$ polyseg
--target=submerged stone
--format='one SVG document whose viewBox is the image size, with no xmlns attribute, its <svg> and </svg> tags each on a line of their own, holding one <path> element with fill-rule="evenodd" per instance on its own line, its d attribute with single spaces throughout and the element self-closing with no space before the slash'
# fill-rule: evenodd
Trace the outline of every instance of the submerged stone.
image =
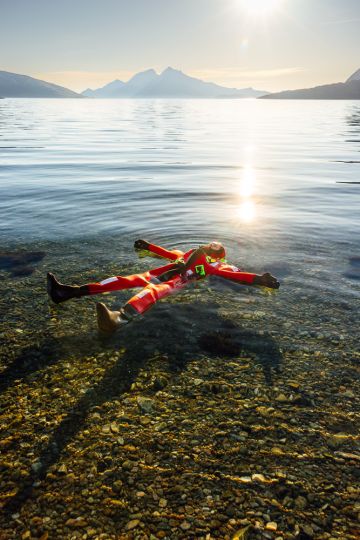
<svg viewBox="0 0 360 540">
<path fill-rule="evenodd" d="M 126 526 L 125 529 L 127 530 L 131 530 L 135 528 L 139 525 L 140 521 L 138 519 L 134 519 L 130 521 L 129 521 Z"/>
<path fill-rule="evenodd" d="M 152 399 L 139 396 L 137 399 L 137 402 L 138 406 L 142 412 L 149 413 L 153 411 L 154 406 L 155 402 Z"/>
</svg>

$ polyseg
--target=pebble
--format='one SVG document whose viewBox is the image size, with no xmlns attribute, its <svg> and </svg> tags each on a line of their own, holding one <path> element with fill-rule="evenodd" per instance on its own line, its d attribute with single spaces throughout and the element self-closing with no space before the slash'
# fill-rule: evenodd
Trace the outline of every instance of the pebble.
<svg viewBox="0 0 360 540">
<path fill-rule="evenodd" d="M 249 529 L 250 529 L 249 525 L 247 526 L 242 528 L 235 532 L 236 533 L 232 536 L 232 540 L 248 540 L 249 536 Z"/>
<path fill-rule="evenodd" d="M 266 480 L 264 476 L 265 475 L 259 474 L 254 474 L 253 473 L 252 478 L 253 481 L 266 482 Z"/>
<path fill-rule="evenodd" d="M 137 399 L 137 403 L 139 408 L 142 412 L 149 413 L 153 411 L 155 403 L 154 400 L 140 396 Z"/>
<path fill-rule="evenodd" d="M 314 533 L 314 532 L 313 528 L 309 525 L 305 524 L 306 525 L 302 525 L 302 531 L 307 535 L 310 537 L 313 537 Z"/>
<path fill-rule="evenodd" d="M 277 530 L 278 526 L 279 525 L 275 522 L 270 522 L 266 523 L 266 524 L 265 528 L 270 531 L 274 531 L 273 532 Z"/>
<path fill-rule="evenodd" d="M 340 394 L 339 393 L 339 397 L 354 398 L 355 396 L 354 392 L 351 391 L 351 390 L 347 390 L 345 391 Z"/>
<path fill-rule="evenodd" d="M 110 429 L 112 433 L 117 434 L 119 433 L 119 429 L 118 425 L 114 422 L 113 421 L 110 425 Z"/>
<path fill-rule="evenodd" d="M 86 526 L 87 524 L 86 520 L 84 518 L 80 517 L 76 518 L 72 518 L 68 519 L 65 523 L 66 526 L 71 527 L 78 528 L 82 528 Z"/>
<path fill-rule="evenodd" d="M 126 526 L 125 529 L 129 531 L 130 530 L 132 530 L 138 526 L 140 522 L 140 520 L 136 519 L 132 519 L 134 520 L 129 521 Z"/>
<path fill-rule="evenodd" d="M 168 382 L 167 378 L 163 376 L 159 375 L 156 375 L 153 384 L 153 388 L 158 391 L 158 390 L 162 390 L 167 386 Z"/>
<path fill-rule="evenodd" d="M 34 462 L 31 467 L 32 469 L 35 473 L 39 473 L 42 469 L 43 468 L 43 464 L 39 461 L 38 462 Z"/>
<path fill-rule="evenodd" d="M 284 452 L 281 448 L 277 447 L 272 447 L 271 449 L 271 453 L 275 455 L 283 455 L 284 453 Z"/>
<path fill-rule="evenodd" d="M 300 510 L 304 510 L 307 506 L 307 502 L 306 498 L 302 496 L 298 496 L 295 500 L 295 507 Z"/>
<path fill-rule="evenodd" d="M 348 441 L 348 437 L 346 434 L 340 433 L 338 434 L 332 435 L 328 437 L 327 438 L 327 442 L 328 446 L 332 449 L 336 449 L 338 448 Z"/>
</svg>

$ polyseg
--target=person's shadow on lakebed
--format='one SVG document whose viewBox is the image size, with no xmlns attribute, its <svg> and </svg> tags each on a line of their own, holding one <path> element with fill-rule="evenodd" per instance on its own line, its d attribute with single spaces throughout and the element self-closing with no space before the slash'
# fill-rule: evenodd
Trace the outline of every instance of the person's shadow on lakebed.
<svg viewBox="0 0 360 540">
<path fill-rule="evenodd" d="M 89 414 L 93 408 L 107 402 L 118 399 L 122 394 L 128 391 L 142 369 L 154 354 L 164 356 L 170 370 L 177 371 L 183 370 L 188 362 L 206 354 L 224 358 L 232 358 L 249 353 L 255 354 L 255 361 L 262 365 L 266 384 L 272 384 L 272 369 L 279 370 L 282 355 L 274 339 L 268 335 L 261 335 L 254 331 L 243 330 L 217 313 L 219 306 L 207 303 L 170 305 L 163 303 L 145 317 L 103 342 L 102 350 L 126 350 L 119 359 L 105 374 L 101 381 L 87 391 L 69 411 L 66 417 L 56 429 L 43 449 L 37 459 L 38 467 L 19 488 L 16 494 L 5 503 L 4 510 L 11 513 L 17 512 L 34 491 L 33 483 L 45 478 L 49 468 L 60 459 L 61 453 L 83 427 Z M 68 348 L 67 338 L 53 341 L 50 347 L 46 341 L 36 350 L 42 361 L 30 363 L 22 377 L 19 363 L 25 362 L 23 354 L 1 375 L 6 388 L 12 381 L 33 376 L 34 372 L 64 357 L 64 349 Z M 93 347 L 97 351 L 91 351 L 91 339 L 85 353 L 96 355 L 99 351 L 99 342 L 93 342 Z"/>
<path fill-rule="evenodd" d="M 34 271 L 37 264 L 45 257 L 46 253 L 41 251 L 29 251 L 23 250 L 12 252 L 0 250 L 0 270 L 4 270 L 9 273 L 11 277 L 19 277 L 31 275 Z"/>
</svg>

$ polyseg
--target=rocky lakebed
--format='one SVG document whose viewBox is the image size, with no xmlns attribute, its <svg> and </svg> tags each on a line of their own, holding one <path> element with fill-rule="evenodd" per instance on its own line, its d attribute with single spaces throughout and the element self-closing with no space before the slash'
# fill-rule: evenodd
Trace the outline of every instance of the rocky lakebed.
<svg viewBox="0 0 360 540">
<path fill-rule="evenodd" d="M 350 300 L 312 282 L 304 289 L 298 275 L 290 271 L 280 276 L 281 288 L 277 293 L 209 280 L 158 304 L 145 316 L 108 339 L 97 334 L 95 304 L 99 297 L 84 298 L 56 306 L 47 299 L 45 284 L 46 270 L 53 270 L 63 282 L 85 283 L 119 273 L 133 273 L 145 267 L 145 262 L 119 256 L 116 264 L 97 258 L 96 267 L 91 251 L 81 266 L 75 249 L 61 258 L 57 246 L 38 247 L 33 257 L 27 254 L 23 262 L 7 251 L 1 260 L 0 333 L 1 380 L 0 501 L 1 506 L 0 539 L 167 540 L 193 539 L 206 540 L 358 540 L 360 536 L 359 342 L 358 299 Z M 119 306 L 130 296 L 127 291 L 102 296 L 107 306 Z"/>
</svg>

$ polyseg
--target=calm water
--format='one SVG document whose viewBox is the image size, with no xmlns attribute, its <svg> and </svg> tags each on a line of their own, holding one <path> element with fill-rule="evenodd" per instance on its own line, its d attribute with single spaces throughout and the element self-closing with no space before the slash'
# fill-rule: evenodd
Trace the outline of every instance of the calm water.
<svg viewBox="0 0 360 540">
<path fill-rule="evenodd" d="M 255 519 L 252 500 L 279 524 L 278 532 L 288 538 L 305 523 L 343 538 L 355 538 L 355 461 L 350 457 L 360 453 L 355 434 L 358 390 L 356 381 L 359 352 L 360 263 L 359 206 L 360 184 L 360 176 L 360 102 L 184 101 L 7 100 L 0 100 L 0 389 L 4 396 L 0 423 L 3 431 L 1 505 L 6 507 L 5 534 L 25 538 L 25 527 L 38 537 L 44 530 L 39 516 L 47 515 L 47 507 L 55 508 L 46 527 L 60 538 L 74 536 L 68 518 L 80 517 L 78 526 L 106 533 L 129 529 L 129 520 L 141 516 L 137 537 L 149 530 L 165 529 L 168 516 L 191 509 L 189 531 L 204 531 L 209 523 L 218 539 L 213 516 L 230 535 L 227 515 Z M 100 299 L 113 309 L 122 306 L 134 293 L 124 290 L 100 297 L 90 296 L 55 306 L 47 297 L 45 275 L 49 269 L 63 282 L 81 284 L 144 270 L 160 263 L 151 258 L 138 259 L 131 245 L 140 236 L 169 247 L 190 247 L 217 238 L 226 244 L 229 261 L 253 272 L 271 271 L 282 283 L 276 292 L 209 278 L 164 301 L 107 340 L 98 336 L 95 303 Z M 16 263 L 7 252 L 41 251 L 45 256 L 30 271 L 16 274 Z M 307 508 L 297 516 L 297 504 L 283 512 L 275 504 L 285 493 L 304 494 Z M 246 486 L 243 500 L 238 475 L 263 472 L 269 487 Z M 158 518 L 152 511 L 152 486 L 170 502 Z M 150 397 L 155 407 L 150 414 L 138 412 L 139 396 Z M 171 473 L 179 486 L 190 486 L 183 496 L 171 490 Z M 274 481 L 273 503 L 260 499 Z M 144 504 L 135 494 L 134 488 L 144 490 Z M 161 393 L 154 382 L 166 379 Z M 121 478 L 121 492 L 114 482 Z"/>
<path fill-rule="evenodd" d="M 303 284 L 318 279 L 316 286 L 336 285 L 336 290 L 350 298 L 358 297 L 359 258 L 360 184 L 339 182 L 358 182 L 360 178 L 360 103 L 347 101 L 191 100 L 14 100 L 0 100 L 0 244 L 2 249 L 17 246 L 84 245 L 110 260 L 115 254 L 110 249 L 127 250 L 135 237 L 144 237 L 168 246 L 186 247 L 216 238 L 224 241 L 229 249 L 230 259 L 245 267 L 270 270 L 282 277 L 296 273 Z"/>
</svg>

